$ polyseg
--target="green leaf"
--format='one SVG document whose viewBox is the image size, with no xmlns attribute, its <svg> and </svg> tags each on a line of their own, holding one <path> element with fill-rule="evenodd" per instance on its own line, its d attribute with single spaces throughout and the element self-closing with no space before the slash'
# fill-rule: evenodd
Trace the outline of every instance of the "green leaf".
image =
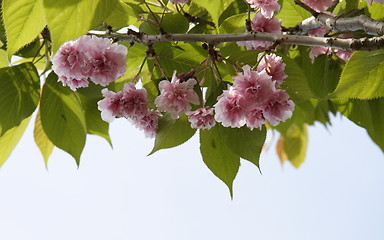
<svg viewBox="0 0 384 240">
<path fill-rule="evenodd" d="M 284 81 L 281 87 L 283 89 L 288 93 L 290 97 L 295 103 L 304 101 L 312 97 L 313 94 L 309 86 L 309 81 L 303 69 L 294 61 L 287 57 L 283 57 L 283 61 L 286 65 L 285 72 L 288 76 Z"/>
<path fill-rule="evenodd" d="M 293 27 L 298 23 L 307 18 L 312 16 L 309 13 L 299 6 L 295 4 L 293 0 L 284 0 L 279 2 L 281 2 L 281 10 L 274 16 L 277 18 L 282 20 L 282 26 L 289 27 Z"/>
<path fill-rule="evenodd" d="M 348 12 L 358 8 L 359 2 L 359 0 L 345 0 L 346 4 L 346 12 Z"/>
<path fill-rule="evenodd" d="M 140 15 L 138 15 L 142 12 L 136 10 L 138 8 L 134 8 L 129 5 L 126 4 L 119 1 L 116 6 L 116 7 L 109 17 L 106 19 L 106 23 L 111 26 L 118 29 L 132 25 L 138 26 Z"/>
<path fill-rule="evenodd" d="M 235 15 L 228 18 L 221 24 L 219 28 L 219 32 L 220 34 L 231 33 L 244 33 L 246 30 L 245 22 L 248 17 L 248 14 L 237 14 L 239 15 Z"/>
<path fill-rule="evenodd" d="M 374 3 L 372 5 L 368 5 L 368 11 L 373 19 L 381 21 L 384 20 L 384 4 L 376 2 L 372 2 Z"/>
<path fill-rule="evenodd" d="M 44 2 L 45 13 L 53 44 L 53 52 L 57 51 L 61 44 L 67 41 L 75 39 L 87 33 L 87 31 L 100 25 L 105 21 L 117 6 L 118 0 L 67 0 L 63 1 L 51 0 L 43 0 Z"/>
<path fill-rule="evenodd" d="M 219 124 L 216 124 L 216 126 L 209 130 L 200 130 L 200 149 L 202 156 L 203 160 L 210 170 L 221 180 L 228 186 L 232 198 L 233 195 L 233 182 L 237 174 L 238 170 L 240 166 L 240 160 L 239 156 L 232 152 L 224 141 L 226 134 L 226 129 Z"/>
<path fill-rule="evenodd" d="M 370 99 L 384 96 L 384 50 L 377 50 L 375 51 L 359 51 L 354 53 L 345 66 L 341 76 L 340 81 L 335 91 L 331 95 L 332 98 L 347 98 Z"/>
<path fill-rule="evenodd" d="M 81 100 L 82 106 L 85 111 L 85 117 L 86 121 L 87 133 L 97 135 L 107 140 L 111 147 L 112 147 L 112 143 L 109 134 L 109 123 L 106 122 L 101 119 L 101 113 L 99 109 L 98 111 L 98 106 L 97 102 L 102 99 L 98 98 L 81 97 Z"/>
<path fill-rule="evenodd" d="M 175 120 L 168 117 L 163 117 L 159 119 L 158 130 L 156 135 L 155 144 L 152 150 L 149 154 L 150 155 L 161 149 L 171 148 L 180 145 L 190 139 L 195 133 L 197 129 L 192 129 L 186 115 L 182 115 L 179 119 Z"/>
<path fill-rule="evenodd" d="M 80 156 L 84 147 L 86 139 L 86 121 L 80 101 L 76 93 L 72 91 L 67 87 L 63 87 L 62 84 L 57 81 L 57 77 L 55 74 L 51 73 L 48 77 L 44 85 L 42 93 L 40 111 L 41 109 L 41 120 L 44 131 L 53 144 L 73 156 L 79 165 L 80 160 Z"/>
<path fill-rule="evenodd" d="M 284 151 L 287 155 L 288 159 L 292 164 L 294 166 L 298 169 L 303 162 L 304 162 L 306 154 L 308 142 L 308 135 L 307 126 L 305 125 L 299 126 L 293 123 L 284 136 Z"/>
<path fill-rule="evenodd" d="M 41 120 L 40 111 L 39 111 L 36 117 L 34 129 L 34 138 L 35 142 L 43 156 L 45 165 L 47 168 L 49 158 L 51 154 L 54 147 L 53 143 L 51 142 L 45 133 L 42 125 Z"/>
<path fill-rule="evenodd" d="M 182 14 L 178 13 L 171 13 L 165 15 L 162 20 L 162 26 L 165 32 L 170 33 L 185 33 L 188 31 L 189 27 L 189 22 Z"/>
<path fill-rule="evenodd" d="M 366 129 L 369 135 L 372 139 L 381 149 L 384 153 L 384 99 L 365 100 L 347 99 L 334 100 L 334 102 L 338 111 L 356 124 Z"/>
<path fill-rule="evenodd" d="M 193 2 L 207 10 L 216 26 L 217 28 L 219 25 L 219 20 L 220 16 L 224 11 L 231 3 L 234 0 L 217 0 L 213 1 L 199 0 L 193 0 Z"/>
<path fill-rule="evenodd" d="M 266 130 L 264 126 L 261 130 L 257 129 L 250 130 L 250 129 L 246 127 L 241 128 L 225 128 L 224 141 L 229 149 L 234 153 L 242 158 L 247 160 L 259 167 L 259 160 L 260 154 L 266 138 Z"/>
<path fill-rule="evenodd" d="M 0 49 L 0 68 L 4 68 L 9 66 L 8 56 L 6 51 L 2 49 Z"/>
<path fill-rule="evenodd" d="M 218 21 L 220 26 L 227 18 L 228 18 L 235 15 L 248 12 L 248 7 L 249 5 L 243 0 L 234 0 L 234 1 L 230 3 L 230 4 L 224 11 L 220 16 L 219 20 Z M 243 22 L 243 25 L 245 25 L 245 22 Z"/>
<path fill-rule="evenodd" d="M 13 150 L 16 146 L 23 135 L 27 127 L 31 117 L 28 117 L 22 121 L 20 125 L 12 128 L 3 135 L 0 138 L 0 167 L 1 167 L 11 154 Z"/>
<path fill-rule="evenodd" d="M 3 0 L 3 14 L 4 24 L 6 32 L 7 38 L 7 51 L 9 56 L 13 55 L 14 53 L 22 47 L 33 41 L 46 25 L 46 21 L 44 17 L 44 12 L 42 0 Z"/>
<path fill-rule="evenodd" d="M 40 90 L 40 80 L 36 69 L 32 63 L 25 63 L 19 65 L 0 69 L 0 124 L 1 132 L 0 136 L 4 134 L 8 130 L 19 125 L 22 121 L 33 113 L 37 106 L 39 100 Z"/>
</svg>

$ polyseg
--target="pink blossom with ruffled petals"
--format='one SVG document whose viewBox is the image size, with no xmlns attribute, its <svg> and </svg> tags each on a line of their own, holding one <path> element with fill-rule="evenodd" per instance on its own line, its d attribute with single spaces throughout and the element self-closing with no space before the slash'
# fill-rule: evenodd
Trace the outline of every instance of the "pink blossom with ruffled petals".
<svg viewBox="0 0 384 240">
<path fill-rule="evenodd" d="M 280 9 L 280 5 L 278 4 L 278 0 L 246 0 L 247 3 L 251 5 L 250 6 L 256 10 L 256 9 L 260 9 L 263 16 L 267 18 L 272 18 L 274 11 L 279 11 Z"/>
<path fill-rule="evenodd" d="M 214 105 L 215 109 L 215 119 L 217 122 L 221 122 L 224 127 L 240 128 L 240 127 L 244 126 L 245 122 L 245 118 L 247 113 L 246 108 L 246 103 L 243 96 L 236 91 L 232 86 L 228 90 L 224 90 L 222 94 L 218 98 L 218 102 Z"/>
<path fill-rule="evenodd" d="M 279 87 L 283 82 L 283 81 L 287 76 L 284 72 L 286 64 L 284 63 L 283 62 L 281 57 L 274 54 L 268 54 L 263 57 L 260 61 L 258 66 L 257 67 L 257 71 L 262 72 L 260 71 L 265 70 L 270 77 L 271 75 L 273 81 L 275 82 L 275 87 Z M 258 55 L 258 59 L 263 56 L 263 52 Z"/>
<path fill-rule="evenodd" d="M 148 110 L 146 114 L 140 118 L 134 120 L 134 123 L 137 128 L 144 131 L 146 137 L 150 138 L 154 138 L 156 135 L 158 127 L 158 120 L 161 115 L 158 111 L 152 110 Z"/>
<path fill-rule="evenodd" d="M 191 108 L 190 103 L 197 105 L 200 103 L 199 98 L 193 88 L 197 81 L 192 78 L 189 79 L 185 82 L 181 82 L 176 76 L 176 72 L 175 70 L 170 83 L 168 80 L 164 80 L 159 83 L 160 94 L 155 100 L 155 104 L 159 111 L 166 112 L 170 113 L 170 114 L 173 119 L 177 119 L 182 114 L 192 109 Z"/>
<path fill-rule="evenodd" d="M 186 3 L 190 0 L 170 0 L 171 3 L 176 4 Z"/>
<path fill-rule="evenodd" d="M 122 105 L 122 111 L 124 115 L 124 116 L 128 117 L 132 119 L 140 118 L 147 114 L 148 108 L 147 97 L 147 93 L 146 89 L 136 89 L 135 85 L 132 83 L 126 83 L 124 86 L 123 95 L 121 99 Z"/>
<path fill-rule="evenodd" d="M 319 28 L 314 28 L 309 30 L 308 33 L 309 36 L 323 37 L 326 33 L 329 28 L 325 27 L 317 27 Z"/>
<path fill-rule="evenodd" d="M 263 115 L 263 114 L 262 110 L 258 109 L 255 109 L 249 112 L 248 113 L 246 117 L 246 126 L 252 130 L 255 128 L 257 128 L 261 129 L 262 125 L 267 122 Z"/>
<path fill-rule="evenodd" d="M 337 49 L 336 52 L 336 54 L 338 57 L 346 62 L 347 62 L 354 52 L 354 51 L 351 50 L 347 51 L 339 49 Z"/>
<path fill-rule="evenodd" d="M 59 76 L 58 80 L 60 83 L 61 81 L 63 86 L 69 86 L 71 90 L 76 91 L 78 87 L 79 88 L 88 87 L 89 83 L 87 79 L 85 78 L 79 79 L 63 76 Z"/>
<path fill-rule="evenodd" d="M 257 13 L 254 17 L 251 22 L 251 27 L 253 31 L 257 32 L 261 32 L 279 34 L 281 33 L 281 20 L 274 18 L 265 18 L 261 13 Z M 264 50 L 271 46 L 274 43 L 267 41 L 263 41 L 257 40 L 255 41 L 239 41 L 236 43 L 240 46 L 244 46 L 248 49 L 246 50 L 257 49 Z"/>
<path fill-rule="evenodd" d="M 323 12 L 333 5 L 335 2 L 335 0 L 303 0 L 303 2 L 314 10 L 318 12 Z"/>
<path fill-rule="evenodd" d="M 331 48 L 325 47 L 311 47 L 310 50 L 309 56 L 312 62 L 313 63 L 314 63 L 315 57 L 316 57 L 323 54 L 331 54 Z"/>
<path fill-rule="evenodd" d="M 86 77 L 84 71 L 87 67 L 88 58 L 81 48 L 81 46 L 79 47 L 78 43 L 79 39 L 74 41 L 68 41 L 61 45 L 59 49 L 56 53 L 52 58 L 52 68 L 55 73 L 59 76 L 64 76 L 68 78 L 82 79 Z"/>
<path fill-rule="evenodd" d="M 253 109 L 268 100 L 275 90 L 275 87 L 271 75 L 270 77 L 264 69 L 260 72 L 255 71 L 251 71 L 250 66 L 246 65 L 243 68 L 244 73 L 238 73 L 238 75 L 234 77 L 234 82 L 233 87 L 235 91 L 239 94 L 241 94 L 244 98 L 245 105 L 247 110 Z"/>
<path fill-rule="evenodd" d="M 89 66 L 87 75 L 91 78 L 92 81 L 103 86 L 105 86 L 109 84 L 119 77 L 123 76 L 126 70 L 126 61 L 127 49 L 125 46 L 115 43 L 112 44 L 109 39 L 100 38 L 93 36 L 88 40 L 87 44 L 88 48 L 89 60 Z"/>
<path fill-rule="evenodd" d="M 188 117 L 188 119 L 191 124 L 191 128 L 207 130 L 211 129 L 215 124 L 214 113 L 213 108 L 206 107 L 204 108 L 200 108 L 194 111 L 185 112 Z"/>
<path fill-rule="evenodd" d="M 263 109 L 263 115 L 267 121 L 268 121 L 274 126 L 278 125 L 281 121 L 285 121 L 291 117 L 295 106 L 293 102 L 289 99 L 289 95 L 283 90 L 278 89 L 274 93 L 269 100 L 265 105 Z"/>
<path fill-rule="evenodd" d="M 102 90 L 102 93 L 104 97 L 105 98 L 99 101 L 98 102 L 98 108 L 101 112 L 101 116 L 104 121 L 108 122 L 112 122 L 115 118 L 116 117 L 121 117 L 124 115 L 123 108 L 123 104 L 124 102 L 122 101 L 123 97 L 123 92 L 117 92 L 117 93 L 110 91 L 106 88 Z"/>
</svg>

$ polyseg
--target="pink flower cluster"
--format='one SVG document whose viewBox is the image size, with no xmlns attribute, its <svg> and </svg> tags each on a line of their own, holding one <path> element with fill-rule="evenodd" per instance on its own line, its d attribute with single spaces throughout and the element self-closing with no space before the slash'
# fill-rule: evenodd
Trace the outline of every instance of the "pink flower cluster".
<svg viewBox="0 0 384 240">
<path fill-rule="evenodd" d="M 251 7 L 255 9 L 255 10 L 260 9 L 262 15 L 266 18 L 272 18 L 274 11 L 279 11 L 280 9 L 280 5 L 278 4 L 278 0 L 246 0 L 247 3 L 250 4 Z"/>
<path fill-rule="evenodd" d="M 259 12 L 254 17 L 251 21 L 251 27 L 253 31 L 258 32 L 272 33 L 277 34 L 281 34 L 281 20 L 277 19 L 273 17 L 271 18 L 267 18 L 264 16 Z M 264 41 L 256 40 L 254 41 L 239 41 L 236 43 L 240 46 L 244 46 L 248 49 L 246 50 L 257 49 L 264 50 L 271 46 L 273 43 L 268 41 Z"/>
<path fill-rule="evenodd" d="M 234 77 L 234 81 L 233 86 L 229 86 L 228 90 L 224 90 L 223 94 L 218 97 L 218 101 L 215 105 L 215 117 L 216 121 L 221 122 L 224 127 L 241 127 L 245 125 L 250 129 L 257 128 L 261 128 L 264 123 L 269 122 L 274 126 L 290 118 L 294 109 L 294 103 L 289 99 L 289 95 L 283 90 L 277 88 L 287 76 L 283 72 L 285 65 L 280 57 L 272 54 L 264 57 L 260 63 L 266 67 L 261 67 L 254 71 L 247 65 L 243 67 L 243 72 Z"/>
<path fill-rule="evenodd" d="M 336 1 L 334 0 L 303 0 L 303 2 L 314 10 L 318 12 L 323 12 L 333 5 Z"/>
<path fill-rule="evenodd" d="M 82 87 L 87 87 L 89 83 L 88 78 L 92 81 L 103 86 L 107 85 L 124 74 L 126 70 L 126 61 L 127 49 L 125 46 L 115 43 L 112 44 L 109 39 L 101 38 L 86 35 L 72 41 L 69 41 L 63 44 L 52 58 L 52 68 L 57 75 L 64 86 L 68 85 L 73 90 Z"/>
<path fill-rule="evenodd" d="M 190 111 L 186 112 L 186 114 L 191 124 L 191 128 L 207 130 L 215 126 L 216 123 L 214 117 L 214 108 L 205 107 L 204 108 L 200 108 L 194 111 Z"/>
<path fill-rule="evenodd" d="M 183 114 L 192 109 L 190 103 L 197 105 L 200 103 L 199 97 L 196 93 L 193 88 L 197 82 L 195 79 L 191 78 L 184 82 L 180 82 L 182 81 L 176 76 L 176 70 L 172 77 L 172 81 L 164 80 L 159 83 L 160 95 L 155 99 L 155 103 L 159 111 L 164 112 L 168 112 L 173 119 L 177 119 Z"/>
<path fill-rule="evenodd" d="M 117 92 L 117 93 L 110 91 L 106 88 L 102 90 L 104 98 L 98 102 L 98 108 L 101 112 L 101 116 L 103 120 L 107 122 L 111 122 L 117 117 L 124 117 L 130 120 L 135 126 L 141 130 L 143 130 L 146 136 L 151 138 L 155 137 L 157 130 L 157 123 L 160 116 L 159 112 L 148 108 L 147 95 L 147 91 L 144 89 L 137 89 L 133 83 L 125 83 L 123 91 Z"/>
</svg>

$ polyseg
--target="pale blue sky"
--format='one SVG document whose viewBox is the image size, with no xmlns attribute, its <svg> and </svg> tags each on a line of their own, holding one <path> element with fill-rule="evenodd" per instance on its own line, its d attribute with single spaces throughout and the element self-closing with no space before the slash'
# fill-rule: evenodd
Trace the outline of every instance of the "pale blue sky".
<svg viewBox="0 0 384 240">
<path fill-rule="evenodd" d="M 213 175 L 203 163 L 199 154 L 197 135 L 187 143 L 173 149 L 160 151 L 152 156 L 146 157 L 152 146 L 152 140 L 145 139 L 143 134 L 130 126 L 128 122 L 120 119 L 111 124 L 111 136 L 114 143 L 113 151 L 101 137 L 90 136 L 82 157 L 82 161 L 79 171 L 72 159 L 60 150 L 55 150 L 50 160 L 49 171 L 45 170 L 42 158 L 34 144 L 31 125 L 13 155 L 0 171 L 0 239 L 13 240 L 77 240 L 90 239 L 94 240 L 151 239 L 162 240 L 249 239 L 304 240 L 363 239 L 378 240 L 384 239 L 384 155 L 370 140 L 364 130 L 345 119 L 335 118 L 333 127 L 328 130 L 319 125 L 309 130 L 310 140 L 307 160 L 298 171 L 287 163 L 282 169 L 273 148 L 261 156 L 262 177 L 254 166 L 244 160 L 234 186 L 234 200 L 231 201 L 225 185 Z"/>
</svg>

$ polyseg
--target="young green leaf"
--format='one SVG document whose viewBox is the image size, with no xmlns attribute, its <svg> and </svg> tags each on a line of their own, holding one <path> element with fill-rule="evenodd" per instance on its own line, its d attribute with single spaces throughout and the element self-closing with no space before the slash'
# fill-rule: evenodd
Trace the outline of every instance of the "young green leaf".
<svg viewBox="0 0 384 240">
<path fill-rule="evenodd" d="M 308 135 L 307 126 L 305 125 L 299 126 L 295 124 L 293 124 L 288 130 L 285 135 L 284 138 L 284 144 L 283 142 L 284 150 L 289 160 L 295 168 L 299 168 L 300 166 L 304 161 L 306 156 L 308 141 Z"/>
<path fill-rule="evenodd" d="M 3 135 L 0 138 L 0 168 L 8 158 L 18 143 L 25 131 L 27 127 L 31 117 L 27 117 L 29 118 L 24 119 L 19 126 L 16 126 L 12 128 Z"/>
<path fill-rule="evenodd" d="M 232 198 L 233 195 L 233 182 L 237 174 L 238 170 L 240 166 L 240 157 L 231 151 L 228 146 L 224 141 L 225 133 L 225 129 L 220 124 L 216 124 L 216 126 L 209 130 L 200 130 L 200 149 L 202 156 L 203 160 L 210 170 L 221 180 L 228 186 Z"/>
<path fill-rule="evenodd" d="M 101 25 L 103 21 L 107 19 L 117 5 L 118 0 L 67 0 L 63 1 L 51 0 L 43 0 L 44 2 L 45 14 L 51 34 L 53 45 L 53 52 L 57 51 L 61 44 L 67 41 L 75 39 L 87 33 L 87 31 L 97 26 Z"/>
<path fill-rule="evenodd" d="M 171 148 L 180 145 L 185 142 L 192 137 L 195 133 L 197 129 L 192 129 L 186 115 L 182 115 L 179 119 L 175 120 L 168 117 L 163 117 L 159 119 L 158 130 L 156 135 L 155 144 L 152 150 L 149 154 L 150 155 L 161 149 Z"/>
<path fill-rule="evenodd" d="M 4 24 L 6 32 L 7 38 L 7 52 L 10 57 L 18 50 L 22 47 L 28 44 L 34 40 L 47 24 L 44 15 L 43 0 L 3 0 L 3 4 L 2 9 Z"/>
<path fill-rule="evenodd" d="M 24 63 L 11 67 L 1 68 L 0 71 L 0 136 L 4 134 L 8 130 L 20 124 L 22 120 L 30 116 L 36 108 L 39 100 L 40 92 L 40 80 L 36 69 L 32 63 Z"/>
<path fill-rule="evenodd" d="M 375 51 L 367 51 L 365 52 L 361 51 L 354 53 L 347 63 L 341 75 L 340 81 L 335 91 L 329 96 L 333 98 L 347 98 L 370 99 L 384 96 L 384 50 L 377 50 Z"/>
<path fill-rule="evenodd" d="M 261 130 L 257 129 L 250 130 L 250 129 L 246 127 L 241 128 L 223 128 L 222 130 L 225 142 L 228 148 L 234 153 L 242 158 L 247 160 L 259 167 L 259 159 L 266 137 L 266 130 L 264 126 Z"/>
<path fill-rule="evenodd" d="M 51 142 L 45 133 L 43 128 L 42 126 L 40 112 L 39 110 L 38 113 L 36 117 L 34 129 L 34 138 L 35 142 L 43 156 L 46 168 L 48 164 L 48 160 L 51 154 L 54 147 L 53 143 Z"/>
<path fill-rule="evenodd" d="M 80 157 L 84 147 L 86 139 L 86 121 L 82 107 L 79 99 L 75 92 L 74 92 L 67 87 L 63 87 L 62 84 L 57 81 L 57 76 L 52 72 L 48 77 L 44 85 L 42 93 L 40 109 L 41 111 L 41 122 L 45 133 L 53 144 L 73 156 L 79 165 Z"/>
<path fill-rule="evenodd" d="M 293 27 L 300 22 L 305 19 L 311 16 L 308 12 L 299 6 L 295 4 L 296 3 L 292 0 L 283 0 L 285 1 L 280 1 L 281 3 L 281 10 L 274 16 L 277 18 L 282 20 L 282 26 L 289 27 Z"/>
</svg>

